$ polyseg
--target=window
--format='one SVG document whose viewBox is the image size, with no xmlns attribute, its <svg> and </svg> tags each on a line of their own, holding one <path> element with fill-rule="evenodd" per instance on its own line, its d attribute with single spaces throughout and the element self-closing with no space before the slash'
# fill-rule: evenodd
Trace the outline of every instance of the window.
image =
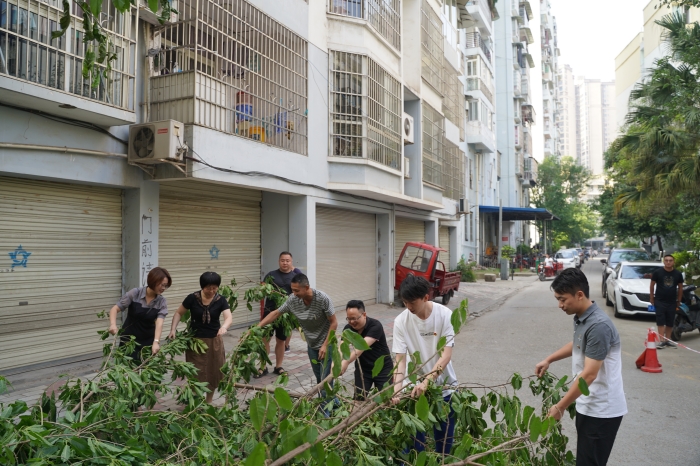
<svg viewBox="0 0 700 466">
<path fill-rule="evenodd" d="M 62 91 L 72 93 L 113 106 L 134 111 L 135 35 L 131 14 L 118 14 L 111 0 L 105 0 L 99 20 L 112 44 L 110 52 L 117 55 L 109 75 L 105 75 L 106 67 L 97 65 L 103 71 L 102 75 L 82 77 L 83 58 L 88 48 L 96 46 L 94 42 L 88 43 L 83 42 L 83 29 L 82 10 L 74 0 L 71 4 L 70 26 L 63 37 L 51 39 L 51 33 L 60 29 L 59 22 L 63 12 L 62 5 L 56 0 L 41 1 L 33 0 L 0 0 L 0 73 Z M 68 49 L 69 41 L 73 45 Z"/>
<path fill-rule="evenodd" d="M 374 61 L 363 55 L 335 51 L 331 53 L 331 114 L 332 124 L 331 143 L 333 156 L 367 158 L 398 170 L 402 154 L 401 125 L 402 103 L 400 82 L 394 78 Z"/>
<path fill-rule="evenodd" d="M 445 158 L 444 125 L 443 118 L 438 112 L 428 105 L 423 102 L 422 109 L 422 114 L 423 146 L 422 150 L 423 160 L 423 181 L 439 187 L 443 187 L 443 181 L 442 177 L 444 156 Z"/>
<path fill-rule="evenodd" d="M 400 262 L 400 266 L 403 267 L 420 272 L 427 272 L 433 253 L 427 250 L 413 246 L 407 246 Z"/>
<path fill-rule="evenodd" d="M 207 0 L 178 0 L 178 21 L 164 26 L 160 30 L 161 51 L 152 58 L 153 72 L 151 79 L 151 120 L 175 118 L 186 124 L 195 124 L 276 146 L 303 155 L 307 154 L 308 66 L 308 42 L 288 28 L 264 14 L 245 0 L 229 0 L 222 2 Z"/>
<path fill-rule="evenodd" d="M 443 70 L 444 48 L 444 40 L 442 32 L 442 22 L 438 16 L 426 0 L 422 0 L 421 9 L 421 40 L 422 46 L 421 57 L 422 63 L 421 74 L 422 78 L 440 94 L 442 95 L 443 91 Z"/>
<path fill-rule="evenodd" d="M 401 42 L 400 31 L 401 27 L 400 20 L 401 3 L 400 0 L 331 0 L 329 6 L 329 11 L 334 14 L 364 19 L 385 39 L 397 50 L 401 50 Z"/>
<path fill-rule="evenodd" d="M 465 140 L 464 117 L 464 88 L 457 72 L 452 69 L 450 65 L 445 63 L 445 91 L 443 101 L 443 110 L 446 118 L 458 127 L 460 131 L 460 140 Z"/>
<path fill-rule="evenodd" d="M 445 146 L 445 158 L 443 164 L 443 177 L 444 189 L 443 196 L 448 198 L 457 200 L 464 197 L 464 174 L 465 172 L 463 152 L 457 146 L 447 143 Z"/>
<path fill-rule="evenodd" d="M 468 164 L 469 182 L 469 188 L 472 189 L 473 189 L 473 163 L 471 159 L 469 159 L 467 160 Z"/>
</svg>

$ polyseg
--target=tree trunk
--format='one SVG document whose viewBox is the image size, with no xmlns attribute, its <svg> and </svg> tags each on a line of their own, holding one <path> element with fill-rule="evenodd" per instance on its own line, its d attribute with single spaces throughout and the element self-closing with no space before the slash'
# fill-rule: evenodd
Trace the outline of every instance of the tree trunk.
<svg viewBox="0 0 700 466">
<path fill-rule="evenodd" d="M 659 251 L 662 252 L 664 251 L 661 238 L 659 235 L 656 235 L 657 240 L 658 244 Z"/>
</svg>

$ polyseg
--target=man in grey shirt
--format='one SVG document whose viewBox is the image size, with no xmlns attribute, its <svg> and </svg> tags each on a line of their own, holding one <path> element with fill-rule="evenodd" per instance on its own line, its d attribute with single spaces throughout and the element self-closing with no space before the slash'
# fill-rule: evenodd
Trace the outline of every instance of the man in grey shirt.
<svg viewBox="0 0 700 466">
<path fill-rule="evenodd" d="M 329 340 L 330 330 L 335 330 L 339 327 L 331 299 L 322 291 L 311 289 L 307 275 L 301 273 L 294 276 L 291 281 L 292 294 L 282 306 L 266 315 L 260 323 L 260 327 L 271 324 L 282 314 L 288 312 L 293 313 L 299 322 L 304 334 L 308 346 L 307 351 L 318 384 L 330 374 L 333 347 L 329 347 Z"/>
<path fill-rule="evenodd" d="M 561 400 L 549 409 L 549 415 L 560 421 L 564 411 L 576 401 L 577 466 L 604 466 L 607 462 L 623 417 L 627 412 L 621 372 L 621 342 L 619 334 L 607 314 L 589 299 L 589 285 L 586 277 L 579 269 L 571 268 L 563 271 L 551 285 L 560 308 L 568 315 L 574 315 L 574 330 L 573 341 L 565 345 L 536 365 L 536 376 L 542 377 L 552 362 L 571 357 L 574 377 L 569 390 Z M 578 378 L 584 378 L 589 388 L 589 395 L 583 397 L 578 385 Z"/>
</svg>

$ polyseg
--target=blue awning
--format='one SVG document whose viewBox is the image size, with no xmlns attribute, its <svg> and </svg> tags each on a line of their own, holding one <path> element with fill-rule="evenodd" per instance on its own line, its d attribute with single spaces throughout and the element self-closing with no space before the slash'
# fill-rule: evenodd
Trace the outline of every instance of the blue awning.
<svg viewBox="0 0 700 466">
<path fill-rule="evenodd" d="M 502 217 L 503 221 L 543 220 L 558 220 L 560 219 L 546 209 L 542 208 L 512 207 L 502 207 Z M 499 211 L 499 206 L 488 206 L 480 205 L 479 210 L 480 214 L 494 214 L 498 215 Z"/>
</svg>

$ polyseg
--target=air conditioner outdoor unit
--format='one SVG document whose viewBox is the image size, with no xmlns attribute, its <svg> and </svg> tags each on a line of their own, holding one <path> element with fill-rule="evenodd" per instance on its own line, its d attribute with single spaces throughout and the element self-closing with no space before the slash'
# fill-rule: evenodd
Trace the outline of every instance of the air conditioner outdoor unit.
<svg viewBox="0 0 700 466">
<path fill-rule="evenodd" d="M 163 161 L 178 162 L 184 162 L 184 156 L 188 150 L 184 142 L 184 124 L 173 120 L 164 120 L 155 122 L 133 125 L 129 129 L 128 163 L 153 164 Z"/>
<path fill-rule="evenodd" d="M 459 203 L 458 214 L 469 214 L 469 200 L 464 198 L 459 198 Z"/>
<path fill-rule="evenodd" d="M 414 144 L 414 121 L 413 117 L 403 112 L 403 139 L 404 145 L 410 144 Z"/>
<path fill-rule="evenodd" d="M 408 157 L 404 157 L 404 178 L 409 179 L 411 178 L 410 173 L 410 160 Z"/>
</svg>

